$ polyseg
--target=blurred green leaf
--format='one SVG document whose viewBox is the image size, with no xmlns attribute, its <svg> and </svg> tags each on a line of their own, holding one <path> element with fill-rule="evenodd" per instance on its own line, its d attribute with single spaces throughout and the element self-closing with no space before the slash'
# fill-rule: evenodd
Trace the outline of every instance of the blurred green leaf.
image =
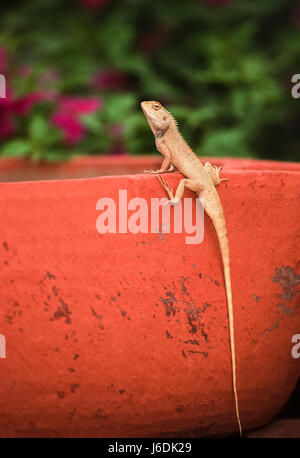
<svg viewBox="0 0 300 458">
<path fill-rule="evenodd" d="M 25 139 L 17 139 L 7 142 L 1 149 L 1 156 L 4 157 L 22 157 L 28 154 L 31 150 L 31 146 L 29 142 Z"/>
</svg>

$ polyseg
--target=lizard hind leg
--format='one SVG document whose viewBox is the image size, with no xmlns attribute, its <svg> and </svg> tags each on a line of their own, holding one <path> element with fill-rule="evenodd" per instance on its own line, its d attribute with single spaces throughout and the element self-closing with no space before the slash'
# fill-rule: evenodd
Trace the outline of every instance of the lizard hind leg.
<svg viewBox="0 0 300 458">
<path fill-rule="evenodd" d="M 196 192 L 200 191 L 199 183 L 192 181 L 194 180 L 186 179 L 182 179 L 179 184 L 174 195 L 172 188 L 168 185 L 162 177 L 157 177 L 163 187 L 166 191 L 170 200 L 165 204 L 169 204 L 174 205 L 176 204 L 182 199 L 185 187 L 190 190 Z"/>
<path fill-rule="evenodd" d="M 222 167 L 213 166 L 211 163 L 207 162 L 204 165 L 205 168 L 209 175 L 210 175 L 215 186 L 219 185 L 222 181 L 228 180 L 228 178 L 220 178 L 220 172 L 222 169 Z"/>
<path fill-rule="evenodd" d="M 172 188 L 169 185 L 164 179 L 163 177 L 159 176 L 156 177 L 160 183 L 167 193 L 170 200 L 170 201 L 174 199 L 174 196 Z"/>
</svg>

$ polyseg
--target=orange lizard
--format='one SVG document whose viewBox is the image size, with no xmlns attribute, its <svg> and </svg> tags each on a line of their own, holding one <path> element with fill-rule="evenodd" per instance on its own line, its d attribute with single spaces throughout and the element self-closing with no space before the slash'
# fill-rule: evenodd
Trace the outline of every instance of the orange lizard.
<svg viewBox="0 0 300 458">
<path fill-rule="evenodd" d="M 162 177 L 157 177 L 167 193 L 170 200 L 168 202 L 174 205 L 180 201 L 183 196 L 184 188 L 191 190 L 204 200 L 204 209 L 212 221 L 216 231 L 222 257 L 226 291 L 228 310 L 232 370 L 232 377 L 236 416 L 239 429 L 240 436 L 242 436 L 242 428 L 240 419 L 238 397 L 236 383 L 236 367 L 233 312 L 232 292 L 231 287 L 230 268 L 229 245 L 224 214 L 221 202 L 215 187 L 227 178 L 220 179 L 219 174 L 221 168 L 216 167 L 207 162 L 203 165 L 182 137 L 178 130 L 177 123 L 173 117 L 159 102 L 153 101 L 145 101 L 141 103 L 141 107 L 144 113 L 155 138 L 157 150 L 165 157 L 160 169 L 156 171 L 152 170 L 144 172 L 157 174 L 173 171 L 175 166 L 186 178 L 181 179 L 174 196 L 172 190 Z"/>
</svg>

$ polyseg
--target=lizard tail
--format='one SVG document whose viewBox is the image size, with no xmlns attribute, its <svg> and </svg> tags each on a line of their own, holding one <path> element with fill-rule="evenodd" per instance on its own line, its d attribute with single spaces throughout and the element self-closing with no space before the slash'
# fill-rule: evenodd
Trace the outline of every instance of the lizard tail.
<svg viewBox="0 0 300 458">
<path fill-rule="evenodd" d="M 235 404 L 236 416 L 238 424 L 240 436 L 242 437 L 242 429 L 239 412 L 239 406 L 236 382 L 236 364 L 235 347 L 233 314 L 232 290 L 231 285 L 230 266 L 229 247 L 228 238 L 227 233 L 225 219 L 223 214 L 220 218 L 212 218 L 213 222 L 217 235 L 221 252 L 223 264 L 225 283 L 227 301 L 228 309 L 228 314 L 230 337 L 231 358 L 232 370 L 232 378 Z"/>
</svg>

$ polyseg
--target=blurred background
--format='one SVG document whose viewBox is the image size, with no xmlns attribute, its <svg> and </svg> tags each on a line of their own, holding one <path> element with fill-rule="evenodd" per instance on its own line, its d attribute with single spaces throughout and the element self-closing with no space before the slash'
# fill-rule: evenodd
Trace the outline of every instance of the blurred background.
<svg viewBox="0 0 300 458">
<path fill-rule="evenodd" d="M 300 117 L 299 112 L 300 100 L 291 97 L 292 75 L 300 72 L 300 0 L 163 0 L 159 1 L 139 0 L 25 0 L 5 2 L 1 7 L 0 30 L 0 73 L 4 75 L 7 83 L 6 98 L 0 99 L 0 157 L 26 156 L 34 160 L 56 161 L 69 159 L 73 154 L 146 154 L 155 152 L 153 136 L 140 109 L 140 101 L 153 99 L 165 104 L 177 119 L 182 134 L 197 153 L 210 156 L 250 157 L 283 160 L 299 160 L 300 142 L 299 135 Z"/>
</svg>

